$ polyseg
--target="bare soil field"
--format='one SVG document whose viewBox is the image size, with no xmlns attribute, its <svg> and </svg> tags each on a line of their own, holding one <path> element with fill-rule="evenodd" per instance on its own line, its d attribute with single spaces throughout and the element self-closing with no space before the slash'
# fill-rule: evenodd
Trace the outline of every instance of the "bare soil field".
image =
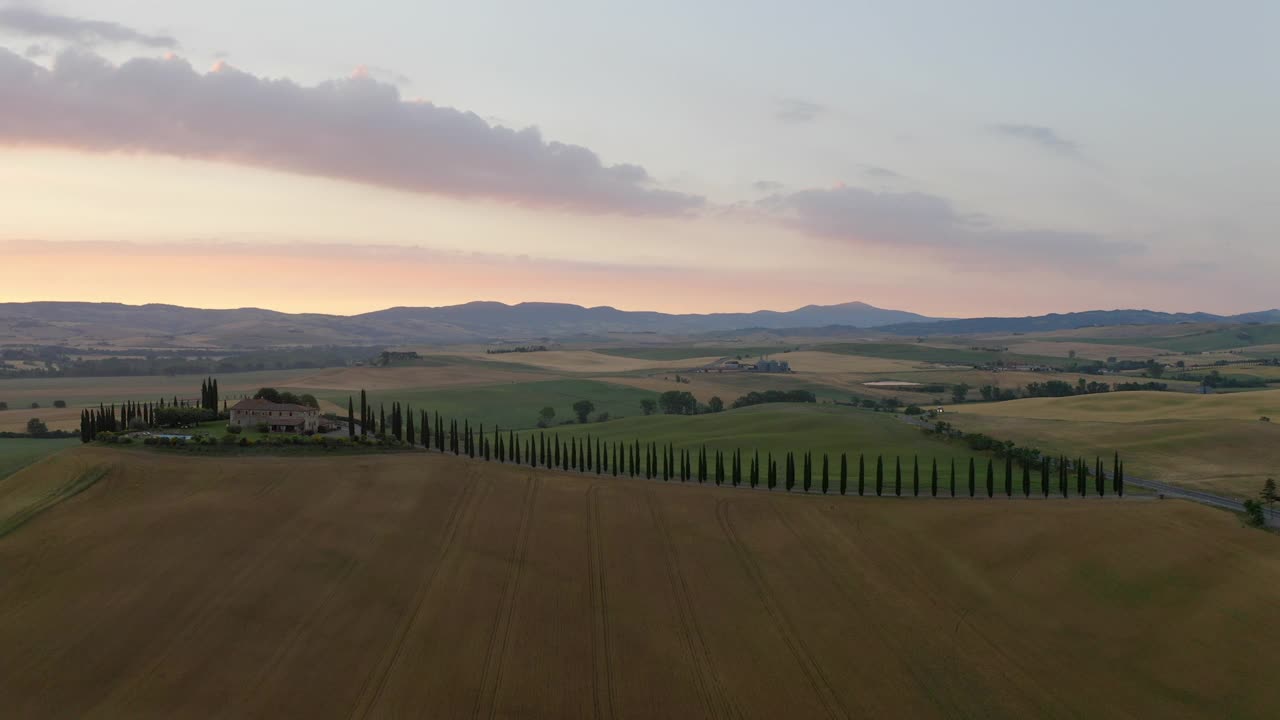
<svg viewBox="0 0 1280 720">
<path fill-rule="evenodd" d="M 1241 527 L 1229 514 L 1175 501 L 916 501 L 802 497 L 641 481 L 590 478 L 420 454 L 331 458 L 200 458 L 84 447 L 24 469 L 10 481 L 101 465 L 111 470 L 93 485 L 0 540 L 0 696 L 11 717 L 510 717 L 602 718 L 955 717 L 991 718 L 1276 717 L 1280 690 L 1272 677 L 1280 648 L 1273 589 L 1280 585 L 1280 538 Z"/>
</svg>

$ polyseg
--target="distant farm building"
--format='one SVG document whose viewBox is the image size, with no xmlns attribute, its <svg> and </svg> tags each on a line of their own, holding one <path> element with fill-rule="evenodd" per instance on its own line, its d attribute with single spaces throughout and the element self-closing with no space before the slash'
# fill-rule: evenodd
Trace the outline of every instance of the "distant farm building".
<svg viewBox="0 0 1280 720">
<path fill-rule="evenodd" d="M 756 362 L 754 368 L 756 372 L 773 373 L 786 373 L 791 371 L 788 361 L 783 361 L 764 358 Z"/>
<path fill-rule="evenodd" d="M 299 434 L 318 431 L 320 423 L 320 415 L 318 409 L 302 405 L 273 403 L 263 399 L 246 399 L 240 401 L 230 408 L 229 425 L 245 428 L 253 428 L 261 424 L 266 424 L 271 432 L 286 432 Z"/>
</svg>

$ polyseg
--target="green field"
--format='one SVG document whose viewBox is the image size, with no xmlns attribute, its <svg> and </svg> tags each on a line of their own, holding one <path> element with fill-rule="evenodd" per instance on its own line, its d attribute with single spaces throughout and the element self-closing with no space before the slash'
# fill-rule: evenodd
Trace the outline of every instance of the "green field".
<svg viewBox="0 0 1280 720">
<path fill-rule="evenodd" d="M 647 398 L 656 399 L 657 393 L 625 386 L 591 380 L 566 379 L 447 389 L 400 389 L 370 392 L 368 397 L 375 410 L 380 403 L 388 407 L 393 401 L 447 417 L 506 428 L 531 428 L 536 425 L 541 407 L 555 408 L 555 423 L 574 419 L 572 405 L 579 400 L 590 400 L 595 406 L 592 416 L 604 411 L 614 418 L 641 414 L 640 400 Z M 320 390 L 313 391 L 299 388 L 346 409 L 349 396 L 359 405 L 359 392 Z"/>
<path fill-rule="evenodd" d="M 909 488 L 913 458 L 920 457 L 922 483 L 928 483 L 930 463 L 937 458 L 942 479 L 946 482 L 950 461 L 955 460 L 963 482 L 967 482 L 967 464 L 970 457 L 979 458 L 980 473 L 985 473 L 985 457 L 971 451 L 962 443 L 933 437 L 889 414 L 831 405 L 779 403 L 693 416 L 658 415 L 632 418 L 598 424 L 557 426 L 543 432 L 558 433 L 561 438 L 590 436 L 608 442 L 648 443 L 669 444 L 678 449 L 742 450 L 745 454 L 760 450 L 762 459 L 771 451 L 779 461 L 786 452 L 815 453 L 815 479 L 821 469 L 821 455 L 826 452 L 830 457 L 832 478 L 838 478 L 840 453 L 848 453 L 851 477 L 856 477 L 857 455 L 866 454 L 868 478 L 872 477 L 876 457 L 883 454 L 886 464 L 886 478 L 891 480 L 894 458 L 902 458 L 905 482 Z"/>
<path fill-rule="evenodd" d="M 81 445 L 79 438 L 59 439 L 0 439 L 0 480 L 21 468 L 47 456 L 69 447 Z"/>
</svg>

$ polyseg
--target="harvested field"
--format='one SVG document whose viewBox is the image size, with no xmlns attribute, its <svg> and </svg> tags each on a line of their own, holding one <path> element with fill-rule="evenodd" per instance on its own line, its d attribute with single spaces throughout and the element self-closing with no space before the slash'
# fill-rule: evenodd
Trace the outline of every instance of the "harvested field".
<svg viewBox="0 0 1280 720">
<path fill-rule="evenodd" d="M 556 372 L 577 373 L 618 373 L 652 369 L 670 368 L 674 370 L 699 367 L 719 360 L 721 356 L 694 357 L 676 360 L 659 360 L 618 356 L 586 350 L 549 351 L 542 352 L 498 354 L 494 355 L 481 353 L 468 358 L 479 361 L 517 363 Z"/>
<path fill-rule="evenodd" d="M 1257 420 L 1263 416 L 1280 418 L 1280 389 L 1253 392 L 1206 395 L 1147 391 L 1097 394 L 1058 398 L 1030 398 L 1007 402 L 966 405 L 961 412 L 974 415 L 1033 419 L 1123 423 L 1180 420 Z"/>
<path fill-rule="evenodd" d="M 0 541 L 0 694 L 13 717 L 457 717 L 1091 717 L 1274 717 L 1280 710 L 1280 686 L 1272 681 L 1280 630 L 1272 589 L 1280 585 L 1276 536 L 1244 529 L 1228 514 L 1174 501 L 912 501 L 797 497 L 640 481 L 586 478 L 424 454 L 305 459 L 176 457 L 137 451 L 87 448 L 70 451 L 13 476 L 57 475 L 85 466 L 113 468 L 96 483 Z"/>
<path fill-rule="evenodd" d="M 334 368 L 296 373 L 289 381 L 280 383 L 277 387 L 301 388 L 311 390 L 329 390 L 358 391 L 363 388 L 371 392 L 407 388 L 443 388 L 461 385 L 473 385 L 546 380 L 547 376 L 532 370 L 523 372 L 504 367 L 488 367 L 480 363 L 460 363 L 435 366 L 378 368 L 374 367 Z"/>
<path fill-rule="evenodd" d="M 33 418 L 41 419 L 52 430 L 78 430 L 82 410 L 78 407 L 58 408 L 42 407 L 37 409 L 27 408 L 22 408 L 0 411 L 0 432 L 9 432 L 26 433 L 28 421 Z"/>
</svg>

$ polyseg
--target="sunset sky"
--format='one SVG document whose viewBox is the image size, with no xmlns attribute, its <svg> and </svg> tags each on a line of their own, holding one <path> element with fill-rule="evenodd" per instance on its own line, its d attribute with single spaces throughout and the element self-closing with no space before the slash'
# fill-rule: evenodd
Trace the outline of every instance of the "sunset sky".
<svg viewBox="0 0 1280 720">
<path fill-rule="evenodd" d="M 1229 313 L 1280 307 L 1280 3 L 1266 1 L 968 2 L 651 2 L 386 0 L 378 3 L 250 0 L 191 3 L 168 0 L 0 1 L 0 301 L 87 300 L 343 313 L 482 300 L 564 302 L 677 312 L 748 311 L 857 300 L 936 316 L 1017 315 L 1124 307 Z"/>
</svg>

